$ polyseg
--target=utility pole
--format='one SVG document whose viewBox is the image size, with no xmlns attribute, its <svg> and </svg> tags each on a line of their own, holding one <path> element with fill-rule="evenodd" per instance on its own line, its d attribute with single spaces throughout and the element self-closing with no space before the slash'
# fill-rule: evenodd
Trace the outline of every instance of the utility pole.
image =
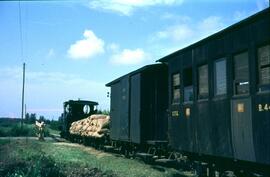
<svg viewBox="0 0 270 177">
<path fill-rule="evenodd" d="M 26 118 L 27 108 L 26 109 L 26 105 L 25 103 L 24 110 L 24 118 Z"/>
<path fill-rule="evenodd" d="M 25 63 L 23 63 L 23 79 L 22 94 L 22 103 L 21 118 L 21 129 L 23 125 L 24 110 L 24 92 L 25 78 Z"/>
</svg>

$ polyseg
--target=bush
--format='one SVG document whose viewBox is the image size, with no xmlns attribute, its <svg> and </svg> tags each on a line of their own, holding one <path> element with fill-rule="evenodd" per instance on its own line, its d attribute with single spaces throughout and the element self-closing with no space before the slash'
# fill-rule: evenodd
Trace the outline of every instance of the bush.
<svg viewBox="0 0 270 177">
<path fill-rule="evenodd" d="M 6 137 L 6 132 L 4 131 L 0 128 L 0 137 Z"/>
<path fill-rule="evenodd" d="M 9 135 L 12 136 L 35 136 L 35 131 L 33 127 L 23 125 L 22 127 L 17 124 L 18 125 L 14 125 L 10 130 Z"/>
<path fill-rule="evenodd" d="M 12 127 L 10 131 L 10 136 L 27 136 L 28 134 L 28 129 L 24 128 L 25 127 L 21 128 L 20 126 L 16 125 Z"/>
<path fill-rule="evenodd" d="M 50 123 L 50 127 L 51 129 L 59 131 L 60 130 L 59 126 L 60 128 L 61 124 L 59 121 L 52 120 Z"/>
<path fill-rule="evenodd" d="M 60 167 L 56 165 L 55 161 L 51 158 L 43 155 L 39 156 L 33 156 L 27 161 L 29 162 L 23 161 L 16 162 L 16 161 L 9 162 L 2 167 L 1 166 L 0 176 L 15 177 L 64 177 L 64 176 L 60 171 Z"/>
</svg>

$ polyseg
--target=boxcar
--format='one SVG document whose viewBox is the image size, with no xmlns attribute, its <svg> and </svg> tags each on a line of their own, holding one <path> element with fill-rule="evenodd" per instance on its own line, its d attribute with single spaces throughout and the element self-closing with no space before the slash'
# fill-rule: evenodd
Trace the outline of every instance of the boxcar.
<svg viewBox="0 0 270 177">
<path fill-rule="evenodd" d="M 170 145 L 175 149 L 184 152 L 189 152 L 206 155 L 223 157 L 265 164 L 270 164 L 270 9 L 268 8 L 256 14 L 215 34 L 189 46 L 162 58 L 157 61 L 168 64 L 169 84 L 169 108 L 170 112 L 168 124 L 169 138 Z"/>
<path fill-rule="evenodd" d="M 91 115 L 96 113 L 97 110 L 96 107 L 98 104 L 97 102 L 82 100 L 70 100 L 63 103 L 64 111 L 62 118 L 63 123 L 62 124 L 61 136 L 67 138 L 69 134 L 69 129 L 71 125 L 72 122 L 85 118 Z"/>
<path fill-rule="evenodd" d="M 148 65 L 121 77 L 105 85 L 111 87 L 111 111 L 110 138 L 114 141 L 125 143 L 131 143 L 135 145 L 143 145 L 147 143 L 147 141 L 153 140 L 160 141 L 166 141 L 167 123 L 167 118 L 166 114 L 167 104 L 167 66 L 163 64 L 155 64 L 151 65 Z"/>
</svg>

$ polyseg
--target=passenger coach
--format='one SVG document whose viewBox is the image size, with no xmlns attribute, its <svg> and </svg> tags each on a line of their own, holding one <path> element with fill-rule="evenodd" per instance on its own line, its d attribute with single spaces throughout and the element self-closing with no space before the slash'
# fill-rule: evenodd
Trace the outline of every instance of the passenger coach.
<svg viewBox="0 0 270 177">
<path fill-rule="evenodd" d="M 160 62 L 168 64 L 169 82 L 169 118 L 168 122 L 169 140 L 171 146 L 175 149 L 183 151 L 206 155 L 227 157 L 240 160 L 256 162 L 270 165 L 270 9 L 268 8 L 242 21 L 200 41 L 158 60 Z"/>
</svg>

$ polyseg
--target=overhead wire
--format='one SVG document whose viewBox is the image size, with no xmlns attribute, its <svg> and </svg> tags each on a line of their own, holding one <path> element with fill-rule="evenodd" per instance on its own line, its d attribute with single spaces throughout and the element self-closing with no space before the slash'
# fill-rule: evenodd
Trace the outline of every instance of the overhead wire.
<svg viewBox="0 0 270 177">
<path fill-rule="evenodd" d="M 23 38 L 22 29 L 22 25 L 21 10 L 21 1 L 19 0 L 19 24 L 20 38 L 20 50 L 21 56 L 20 56 L 22 61 L 25 62 L 24 56 L 23 43 Z"/>
<path fill-rule="evenodd" d="M 25 92 L 25 61 L 24 57 L 23 42 L 23 38 L 22 25 L 21 8 L 21 1 L 19 0 L 19 23 L 20 39 L 20 45 L 21 61 L 23 61 L 23 78 L 22 95 L 22 101 L 21 118 L 21 130 L 23 127 L 23 120 L 24 116 L 25 112 L 24 114 L 25 104 L 24 100 L 25 94 L 24 96 Z"/>
</svg>

